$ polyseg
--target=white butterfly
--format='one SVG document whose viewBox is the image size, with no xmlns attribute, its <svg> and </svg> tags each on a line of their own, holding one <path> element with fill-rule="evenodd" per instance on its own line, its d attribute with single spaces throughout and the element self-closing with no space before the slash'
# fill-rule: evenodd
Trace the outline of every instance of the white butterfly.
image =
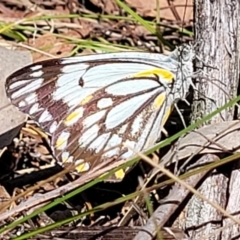
<svg viewBox="0 0 240 240">
<path fill-rule="evenodd" d="M 14 105 L 37 121 L 44 130 L 52 134 L 52 145 L 55 156 L 60 163 L 75 162 L 78 173 L 87 171 L 106 159 L 112 158 L 116 160 L 123 159 L 129 159 L 135 155 L 132 151 L 122 145 L 126 144 L 139 151 L 145 150 L 156 143 L 161 133 L 162 128 L 169 116 L 175 102 L 186 97 L 189 87 L 192 83 L 191 78 L 193 71 L 193 65 L 194 51 L 192 45 L 185 45 L 178 48 L 168 56 L 159 54 L 136 52 L 127 52 L 91 55 L 49 60 L 32 64 L 12 74 L 6 81 L 6 92 Z M 89 156 L 97 155 L 94 159 L 88 161 Z M 114 176 L 119 179 L 124 176 Z M 104 151 L 100 156 L 97 154 Z"/>
</svg>

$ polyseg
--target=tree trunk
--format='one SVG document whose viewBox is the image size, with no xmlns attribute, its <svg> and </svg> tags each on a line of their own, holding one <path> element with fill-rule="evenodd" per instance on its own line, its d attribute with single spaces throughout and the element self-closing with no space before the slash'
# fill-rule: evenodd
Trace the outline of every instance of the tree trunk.
<svg viewBox="0 0 240 240">
<path fill-rule="evenodd" d="M 198 45 L 197 55 L 202 61 L 197 60 L 197 67 L 200 66 L 203 71 L 200 75 L 205 77 L 198 80 L 196 84 L 198 91 L 195 91 L 192 120 L 195 121 L 222 106 L 230 100 L 237 96 L 238 83 L 239 79 L 239 56 L 238 52 L 240 40 L 239 27 L 240 5 L 240 1 L 228 0 L 195 0 L 195 17 L 196 21 L 195 25 L 196 41 Z M 224 239 L 228 240 L 234 237 L 240 240 L 240 226 L 234 225 L 232 221 L 226 218 L 214 208 L 205 202 L 198 198 L 193 196 L 186 207 L 185 216 L 181 223 L 188 232 L 192 239 Z M 239 163 L 236 162 L 229 172 L 218 170 L 213 171 L 198 189 L 203 195 L 213 202 L 218 204 L 232 214 L 238 219 L 240 218 L 240 178 Z M 225 110 L 211 119 L 207 124 L 233 120 L 235 112 L 234 107 Z M 216 231 L 223 227 L 222 231 Z"/>
</svg>

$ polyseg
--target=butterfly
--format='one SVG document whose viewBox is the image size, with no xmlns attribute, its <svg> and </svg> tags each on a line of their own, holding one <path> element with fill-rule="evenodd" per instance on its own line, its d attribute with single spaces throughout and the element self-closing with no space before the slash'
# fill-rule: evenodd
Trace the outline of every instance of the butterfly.
<svg viewBox="0 0 240 240">
<path fill-rule="evenodd" d="M 138 52 L 130 52 L 108 53 L 48 60 L 32 64 L 13 73 L 6 79 L 6 93 L 11 102 L 21 111 L 29 115 L 39 124 L 41 128 L 52 135 L 51 143 L 54 155 L 59 163 L 63 164 L 72 163 L 76 165 L 75 171 L 79 173 L 87 172 L 106 160 L 112 158 L 116 161 L 130 159 L 136 154 L 125 146 L 130 146 L 138 151 L 143 151 L 154 145 L 161 135 L 161 131 L 171 112 L 175 103 L 180 99 L 185 99 L 192 81 L 191 77 L 193 73 L 193 60 L 195 56 L 193 45 L 184 45 L 177 48 L 167 56 L 162 54 Z M 110 180 L 122 180 L 124 173 L 116 173 Z"/>
</svg>

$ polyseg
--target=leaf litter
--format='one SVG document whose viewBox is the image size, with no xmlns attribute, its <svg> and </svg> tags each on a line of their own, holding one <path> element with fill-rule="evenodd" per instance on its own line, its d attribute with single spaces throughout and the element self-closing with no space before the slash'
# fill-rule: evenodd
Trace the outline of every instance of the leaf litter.
<svg viewBox="0 0 240 240">
<path fill-rule="evenodd" d="M 103 0 L 78 1 L 74 0 L 68 2 L 59 0 L 39 1 L 4 1 L 0 2 L 0 45 L 6 48 L 30 52 L 34 62 L 51 58 L 71 56 L 77 54 L 86 54 L 98 52 L 136 50 L 160 52 L 162 48 L 159 44 L 157 37 L 123 11 L 115 1 Z M 47 193 L 55 193 L 54 197 L 60 196 L 77 187 L 95 178 L 94 174 L 79 181 L 74 176 L 58 173 L 60 169 L 53 169 L 56 163 L 51 154 L 50 137 L 43 132 L 32 122 L 28 122 L 17 135 L 15 130 L 15 139 L 2 146 L 2 151 L 0 162 L 2 172 L 0 176 L 1 188 L 5 191 L 0 191 L 2 201 L 0 218 L 5 226 L 9 221 L 9 217 L 16 218 L 23 212 L 31 213 L 37 206 L 41 207 L 43 203 L 50 203 L 52 199 Z M 141 176 L 144 180 L 151 168 L 143 162 L 133 169 L 121 183 L 112 184 L 104 183 L 99 183 L 94 186 L 54 207 L 47 210 L 33 219 L 36 228 L 44 225 L 48 222 L 57 222 L 80 213 L 90 211 L 87 215 L 68 224 L 68 226 L 87 226 L 90 231 L 96 226 L 102 226 L 97 233 L 109 226 L 117 226 L 123 221 L 125 227 L 134 227 L 143 225 L 148 219 L 145 202 L 134 202 L 134 211 L 128 211 L 133 205 L 133 201 L 123 201 L 119 204 L 114 204 L 99 211 L 90 213 L 92 209 L 102 204 L 111 203 L 124 196 L 141 189 L 136 176 Z M 159 10 L 155 0 L 145 2 L 137 0 L 126 0 L 126 3 L 140 15 L 161 34 L 173 47 L 181 42 L 186 42 L 192 39 L 192 30 L 193 14 L 192 1 L 187 1 L 187 5 L 181 1 L 160 1 Z M 231 154 L 238 152 L 239 140 L 235 136 L 239 128 L 237 122 L 235 131 L 228 131 L 224 136 L 224 132 L 232 123 L 224 123 L 199 129 L 180 139 L 178 143 L 170 148 L 161 149 L 160 158 L 167 163 L 180 161 L 187 158 L 192 154 L 221 153 Z M 150 197 L 152 208 L 156 209 L 159 205 L 158 197 L 151 193 Z M 178 229 L 171 229 L 175 239 L 185 234 Z M 5 132 L 24 122 L 24 118 L 5 128 Z M 33 230 L 25 223 L 21 223 L 23 232 Z M 17 224 L 11 231 L 12 236 L 17 235 L 19 229 Z M 6 215 L 6 211 L 14 202 L 15 210 L 11 211 Z M 198 142 L 198 146 L 191 147 L 193 137 Z M 163 44 L 163 51 L 170 51 L 169 46 Z M 14 112 L 10 115 L 17 119 L 18 113 Z M 146 187 L 151 187 L 155 181 L 151 181 Z M 9 71 L 13 71 L 22 65 L 18 65 Z M 162 228 L 163 235 L 169 232 Z M 213 145 L 218 147 L 214 149 L 209 150 Z M 52 176 L 51 181 L 45 179 Z M 65 228 L 64 234 L 70 230 Z M 161 20 L 158 24 L 157 15 Z M 224 137 L 216 137 L 222 134 Z M 206 145 L 202 151 L 202 145 Z M 28 63 L 22 62 L 24 66 Z M 202 134 L 197 134 L 198 130 Z M 42 195 L 39 199 L 38 194 Z M 124 216 L 125 220 L 121 221 Z"/>
</svg>

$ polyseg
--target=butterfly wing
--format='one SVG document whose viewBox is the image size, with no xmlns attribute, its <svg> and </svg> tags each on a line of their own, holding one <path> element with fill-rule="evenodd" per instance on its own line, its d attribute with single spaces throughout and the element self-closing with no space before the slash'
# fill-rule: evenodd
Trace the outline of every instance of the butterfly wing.
<svg viewBox="0 0 240 240">
<path fill-rule="evenodd" d="M 82 161 L 81 171 L 86 171 L 108 158 L 125 159 L 132 157 L 134 153 L 122 145 L 127 144 L 139 151 L 143 150 L 154 144 L 160 135 L 161 129 L 169 114 L 174 101 L 173 93 L 178 63 L 175 59 L 159 54 L 135 53 L 122 53 L 93 55 L 45 61 L 28 66 L 16 72 L 7 79 L 6 86 L 7 95 L 11 99 L 12 103 L 22 111 L 28 114 L 39 123 L 42 128 L 53 135 L 52 143 L 57 159 L 62 162 L 73 162 L 79 165 Z M 113 147 L 117 147 L 88 162 L 87 158 Z"/>
<path fill-rule="evenodd" d="M 30 115 L 34 119 L 39 122 L 43 129 L 53 134 L 51 127 L 54 129 L 69 110 L 90 94 L 102 87 L 111 83 L 118 79 L 134 73 L 140 71 L 140 67 L 145 66 L 144 62 L 149 62 L 149 57 L 144 53 L 135 53 L 135 58 L 129 57 L 129 53 L 118 53 L 114 54 L 104 54 L 94 55 L 52 60 L 49 60 L 33 64 L 17 71 L 7 78 L 6 83 L 6 92 L 12 103 L 16 106 L 23 112 Z M 142 64 L 131 64 L 125 69 L 112 69 L 112 72 L 108 71 L 108 76 L 104 74 L 104 69 L 109 63 L 113 63 L 110 67 L 116 68 L 114 67 L 119 64 L 113 64 L 114 59 L 118 63 L 120 59 L 126 62 L 130 62 L 134 61 L 139 62 L 141 58 Z M 88 89 L 82 87 L 81 77 L 88 71 L 89 85 Z M 171 62 L 171 59 L 163 55 L 162 56 L 166 59 L 163 62 L 163 67 L 168 64 L 171 69 L 175 62 Z M 93 75 L 91 77 L 91 67 L 100 65 L 97 77 Z M 159 57 L 156 53 L 151 56 L 153 62 L 159 61 Z"/>
</svg>

